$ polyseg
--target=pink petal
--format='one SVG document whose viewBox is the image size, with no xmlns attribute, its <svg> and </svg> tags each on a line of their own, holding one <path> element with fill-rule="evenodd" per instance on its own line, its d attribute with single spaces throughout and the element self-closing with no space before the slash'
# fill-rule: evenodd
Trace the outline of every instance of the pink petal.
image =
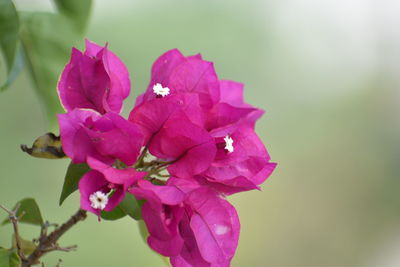
<svg viewBox="0 0 400 267">
<path fill-rule="evenodd" d="M 136 106 L 140 104 L 144 101 L 147 101 L 155 98 L 155 96 L 152 89 L 155 84 L 159 83 L 165 86 L 168 84 L 169 77 L 174 69 L 186 59 L 184 57 L 178 49 L 173 49 L 168 51 L 159 57 L 154 63 L 152 67 L 151 76 L 151 80 L 148 87 L 146 91 L 142 96 L 137 99 Z"/>
<path fill-rule="evenodd" d="M 101 154 L 110 156 L 119 159 L 127 165 L 133 165 L 140 154 L 140 150 L 143 144 L 143 136 L 141 131 L 138 126 L 126 120 L 122 117 L 113 113 L 108 113 L 94 123 L 97 129 L 102 129 L 106 130 L 103 132 L 88 130 L 88 134 L 93 138 L 97 140 L 96 144 L 96 148 Z"/>
<path fill-rule="evenodd" d="M 72 50 L 71 59 L 64 69 L 60 78 L 58 85 L 58 91 L 62 104 L 67 111 L 71 111 L 75 108 L 86 108 L 95 110 L 102 114 L 111 111 L 119 113 L 121 110 L 123 100 L 129 95 L 130 85 L 129 74 L 124 64 L 112 52 L 108 51 L 107 46 L 103 47 L 86 40 L 86 51 L 83 53 L 74 48 Z"/>
<path fill-rule="evenodd" d="M 93 111 L 83 110 L 78 110 L 78 109 L 66 114 L 58 114 L 57 117 L 59 122 L 60 128 L 60 133 L 63 150 L 67 156 L 71 158 L 74 163 L 81 163 L 85 162 L 87 155 L 96 155 L 97 151 L 92 143 L 90 138 L 87 134 L 82 125 L 89 117 L 95 119 L 100 117 L 100 115 Z"/>
<path fill-rule="evenodd" d="M 244 84 L 238 82 L 226 80 L 221 80 L 219 81 L 220 87 L 220 102 L 229 104 L 236 107 L 243 107 L 244 103 L 243 89 L 244 85 Z"/>
<path fill-rule="evenodd" d="M 159 98 L 147 101 L 140 105 L 135 107 L 131 112 L 129 116 L 129 121 L 133 122 L 141 127 L 142 131 L 145 136 L 145 140 L 150 140 L 163 126 L 166 122 L 174 113 L 181 112 L 190 115 L 190 120 L 195 124 L 200 125 L 204 125 L 204 114 L 199 105 L 199 100 L 197 94 L 177 94 L 179 95 L 168 96 L 164 98 Z"/>
<path fill-rule="evenodd" d="M 175 161 L 168 168 L 169 174 L 181 177 L 190 177 L 207 169 L 215 157 L 216 149 L 213 138 L 202 128 L 190 122 L 186 115 L 182 113 L 174 113 L 163 126 L 163 128 L 153 137 L 149 147 L 149 152 L 159 158 L 166 159 Z"/>
<path fill-rule="evenodd" d="M 167 52 L 157 59 L 152 68 L 152 73 L 150 82 L 146 92 L 137 99 L 136 106 L 157 97 L 153 92 L 153 86 L 159 82 L 164 87 L 169 87 L 171 96 L 178 93 L 194 93 L 199 95 L 201 107 L 209 108 L 219 100 L 219 82 L 213 66 L 213 63 L 203 60 L 200 54 L 194 55 L 195 56 L 184 57 L 176 48 Z"/>
<path fill-rule="evenodd" d="M 183 242 L 182 238 L 177 234 L 170 239 L 166 241 L 160 240 L 156 238 L 153 236 L 149 236 L 147 241 L 150 247 L 157 252 L 164 256 L 165 256 L 169 257 L 178 255 L 181 251 L 182 250 Z"/>
<path fill-rule="evenodd" d="M 138 182 L 137 187 L 143 190 L 146 190 L 153 193 L 157 196 L 162 204 L 171 205 L 177 205 L 181 203 L 185 197 L 185 194 L 181 191 L 176 188 L 176 187 L 167 185 L 163 186 L 155 185 L 150 182 L 146 180 L 142 180 Z"/>
<path fill-rule="evenodd" d="M 231 132 L 237 129 L 241 125 L 243 121 L 248 121 L 248 115 L 257 110 L 253 108 L 241 108 L 235 107 L 225 103 L 219 103 L 213 107 L 207 115 L 206 128 L 209 130 L 213 130 L 212 132 L 218 131 L 220 135 L 218 136 L 224 136 L 227 132 Z M 218 128 L 221 128 L 224 127 L 224 131 L 222 131 Z M 213 136 L 217 136 L 214 133 Z"/>
<path fill-rule="evenodd" d="M 225 200 L 219 197 L 209 189 L 205 188 L 200 189 L 192 192 L 189 196 L 188 202 L 190 202 L 195 212 L 191 218 L 190 223 L 191 228 L 193 231 L 200 253 L 205 260 L 211 263 L 223 263 L 232 258 L 237 247 L 240 229 L 240 223 L 235 208 Z"/>
<path fill-rule="evenodd" d="M 64 107 L 68 112 L 76 108 L 87 108 L 95 110 L 101 113 L 105 113 L 105 110 L 103 106 L 103 98 L 106 90 L 110 85 L 110 81 L 101 59 L 86 57 L 77 49 L 73 48 L 72 51 L 71 60 L 67 65 L 62 74 L 58 86 L 58 90 L 61 101 Z"/>
<path fill-rule="evenodd" d="M 183 63 L 177 66 L 172 73 L 167 84 L 163 85 L 168 87 L 171 89 L 171 93 L 178 92 L 189 92 L 198 93 L 200 98 L 200 104 L 205 107 L 210 107 L 219 101 L 219 84 L 217 76 L 214 69 L 213 63 L 195 58 L 189 58 Z"/>
<path fill-rule="evenodd" d="M 105 62 L 105 66 L 107 73 L 111 76 L 111 81 L 118 84 L 112 84 L 112 88 L 116 88 L 116 92 L 124 99 L 128 97 L 130 92 L 130 86 L 131 86 L 130 82 L 129 73 L 127 68 L 123 62 L 114 53 L 107 49 L 103 56 L 103 61 Z M 100 46 L 86 39 L 85 42 L 86 47 L 85 54 L 92 56 L 96 56 L 103 47 Z"/>
<path fill-rule="evenodd" d="M 191 266 L 206 267 L 210 267 L 210 263 L 206 262 L 202 257 L 198 248 L 195 237 L 191 228 L 190 227 L 190 220 L 187 214 L 185 214 L 182 219 L 179 226 L 180 234 L 184 240 L 184 244 L 181 252 L 179 256 L 171 257 L 170 261 L 173 267 L 184 267 L 188 266 L 193 267 Z"/>
<path fill-rule="evenodd" d="M 89 198 L 91 194 L 100 190 L 105 187 L 108 183 L 104 178 L 102 174 L 96 171 L 91 171 L 87 172 L 80 180 L 79 183 L 80 199 L 81 209 L 86 210 L 95 214 L 98 215 L 100 214 L 100 210 L 92 208 L 91 205 Z M 105 192 L 103 193 L 107 193 L 109 192 Z"/>
<path fill-rule="evenodd" d="M 87 160 L 88 165 L 93 169 L 103 174 L 106 180 L 111 183 L 123 185 L 126 191 L 130 186 L 142 179 L 147 175 L 147 172 L 140 172 L 133 168 L 117 169 L 94 158 L 89 156 Z"/>
</svg>

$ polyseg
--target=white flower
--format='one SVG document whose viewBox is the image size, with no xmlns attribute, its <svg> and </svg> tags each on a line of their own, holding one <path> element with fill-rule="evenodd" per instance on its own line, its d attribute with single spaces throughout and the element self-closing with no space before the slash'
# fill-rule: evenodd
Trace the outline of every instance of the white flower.
<svg viewBox="0 0 400 267">
<path fill-rule="evenodd" d="M 233 142 L 234 142 L 232 138 L 231 137 L 227 135 L 227 136 L 224 137 L 225 145 L 225 149 L 230 153 L 234 151 Z"/>
<path fill-rule="evenodd" d="M 95 209 L 99 209 L 103 210 L 106 206 L 108 202 L 108 196 L 102 192 L 100 191 L 98 191 L 90 195 L 89 199 L 91 203 L 91 207 Z"/>
<path fill-rule="evenodd" d="M 163 87 L 160 83 L 158 83 L 153 86 L 153 91 L 156 95 L 160 95 L 160 96 L 164 97 L 168 95 L 169 95 L 170 91 L 171 90 L 167 87 Z"/>
</svg>

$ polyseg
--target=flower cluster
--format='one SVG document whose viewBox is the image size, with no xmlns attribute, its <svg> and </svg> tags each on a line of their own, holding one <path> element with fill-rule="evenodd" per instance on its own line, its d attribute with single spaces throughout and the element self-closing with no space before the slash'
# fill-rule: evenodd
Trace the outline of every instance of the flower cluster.
<svg viewBox="0 0 400 267">
<path fill-rule="evenodd" d="M 238 244 L 240 225 L 236 210 L 224 197 L 235 193 L 255 189 L 269 177 L 277 164 L 272 163 L 266 149 L 254 130 L 256 121 L 264 112 L 244 102 L 243 95 L 243 84 L 232 81 L 218 79 L 212 63 L 204 60 L 200 54 L 186 57 L 177 49 L 170 50 L 157 59 L 152 68 L 150 82 L 146 91 L 138 97 L 127 120 L 120 115 L 124 99 L 129 95 L 130 85 L 128 70 L 118 57 L 105 47 L 87 41 L 84 53 L 73 48 L 70 62 L 66 65 L 58 84 L 58 93 L 66 113 L 58 115 L 63 150 L 73 163 L 87 163 L 91 169 L 80 179 L 81 208 L 99 216 L 102 211 L 113 211 L 128 193 L 143 201 L 142 216 L 149 232 L 148 245 L 160 254 L 169 257 L 172 266 L 229 266 Z"/>
</svg>

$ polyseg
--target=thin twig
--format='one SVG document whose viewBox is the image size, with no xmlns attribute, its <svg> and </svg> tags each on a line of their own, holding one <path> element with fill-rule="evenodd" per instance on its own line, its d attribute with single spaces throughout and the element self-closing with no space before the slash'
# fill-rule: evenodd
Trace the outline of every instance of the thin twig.
<svg viewBox="0 0 400 267">
<path fill-rule="evenodd" d="M 43 252 L 47 253 L 53 251 L 59 251 L 68 252 L 73 251 L 77 249 L 77 245 L 70 246 L 66 247 L 61 247 L 57 244 L 56 244 L 52 246 L 43 250 Z"/>
<path fill-rule="evenodd" d="M 57 250 L 60 251 L 70 251 L 77 248 L 74 246 L 64 248 L 60 247 L 57 243 L 58 239 L 64 234 L 72 227 L 80 221 L 83 221 L 87 216 L 87 212 L 83 210 L 78 210 L 70 219 L 59 227 L 57 227 L 54 231 L 47 235 L 47 229 L 50 224 L 47 224 L 44 228 L 41 235 L 44 235 L 39 238 L 39 243 L 37 247 L 22 265 L 22 267 L 29 267 L 35 264 L 39 264 L 39 259 L 48 252 Z"/>
<path fill-rule="evenodd" d="M 20 258 L 23 262 L 26 261 L 26 258 L 23 252 L 20 236 L 19 234 L 18 221 L 25 213 L 23 211 L 19 217 L 18 218 L 17 213 L 20 207 L 20 203 L 18 203 L 15 208 L 14 210 L 10 210 L 1 205 L 0 204 L 0 208 L 1 208 L 9 214 L 9 219 L 11 222 L 13 226 L 16 243 L 17 253 Z"/>
</svg>

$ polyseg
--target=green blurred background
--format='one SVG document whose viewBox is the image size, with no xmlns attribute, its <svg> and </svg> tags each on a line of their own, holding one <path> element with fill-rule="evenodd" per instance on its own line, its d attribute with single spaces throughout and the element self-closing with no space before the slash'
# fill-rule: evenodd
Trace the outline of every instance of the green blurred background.
<svg viewBox="0 0 400 267">
<path fill-rule="evenodd" d="M 124 115 L 132 108 L 134 99 L 147 85 L 152 62 L 165 51 L 177 47 L 186 55 L 202 52 L 204 58 L 214 62 L 220 78 L 244 82 L 247 102 L 267 110 L 266 115 L 258 122 L 257 129 L 278 168 L 265 183 L 261 192 L 246 192 L 230 198 L 239 212 L 242 227 L 239 246 L 231 266 L 310 267 L 400 267 L 400 181 L 398 165 L 400 157 L 399 125 L 400 83 L 400 5 L 394 1 L 352 0 L 267 0 L 263 1 L 159 0 L 155 1 L 135 0 L 96 0 L 86 37 L 101 44 L 108 42 L 110 47 L 127 65 L 131 74 L 133 93 L 125 103 Z M 40 205 L 44 216 L 52 222 L 64 222 L 79 206 L 76 193 L 59 208 L 58 200 L 68 160 L 44 160 L 32 158 L 20 151 L 19 144 L 29 144 L 48 129 L 44 110 L 33 90 L 27 73 L 22 73 L 12 87 L 0 94 L 0 203 L 9 207 L 24 197 L 34 197 Z M 114 222 L 98 221 L 93 215 L 88 220 L 72 229 L 60 240 L 63 245 L 79 244 L 78 252 L 51 254 L 43 259 L 47 266 L 54 266 L 59 258 L 63 259 L 62 267 L 85 266 L 163 266 L 163 261 L 142 242 L 135 222 L 127 218 Z M 17 0 L 17 9 L 53 11 L 52 3 L 46 0 Z M 8 247 L 11 239 L 11 225 L 0 227 L 0 246 Z M 27 239 L 37 236 L 38 228 L 23 225 L 21 230 Z M 82 39 L 77 47 L 84 47 Z"/>
</svg>

